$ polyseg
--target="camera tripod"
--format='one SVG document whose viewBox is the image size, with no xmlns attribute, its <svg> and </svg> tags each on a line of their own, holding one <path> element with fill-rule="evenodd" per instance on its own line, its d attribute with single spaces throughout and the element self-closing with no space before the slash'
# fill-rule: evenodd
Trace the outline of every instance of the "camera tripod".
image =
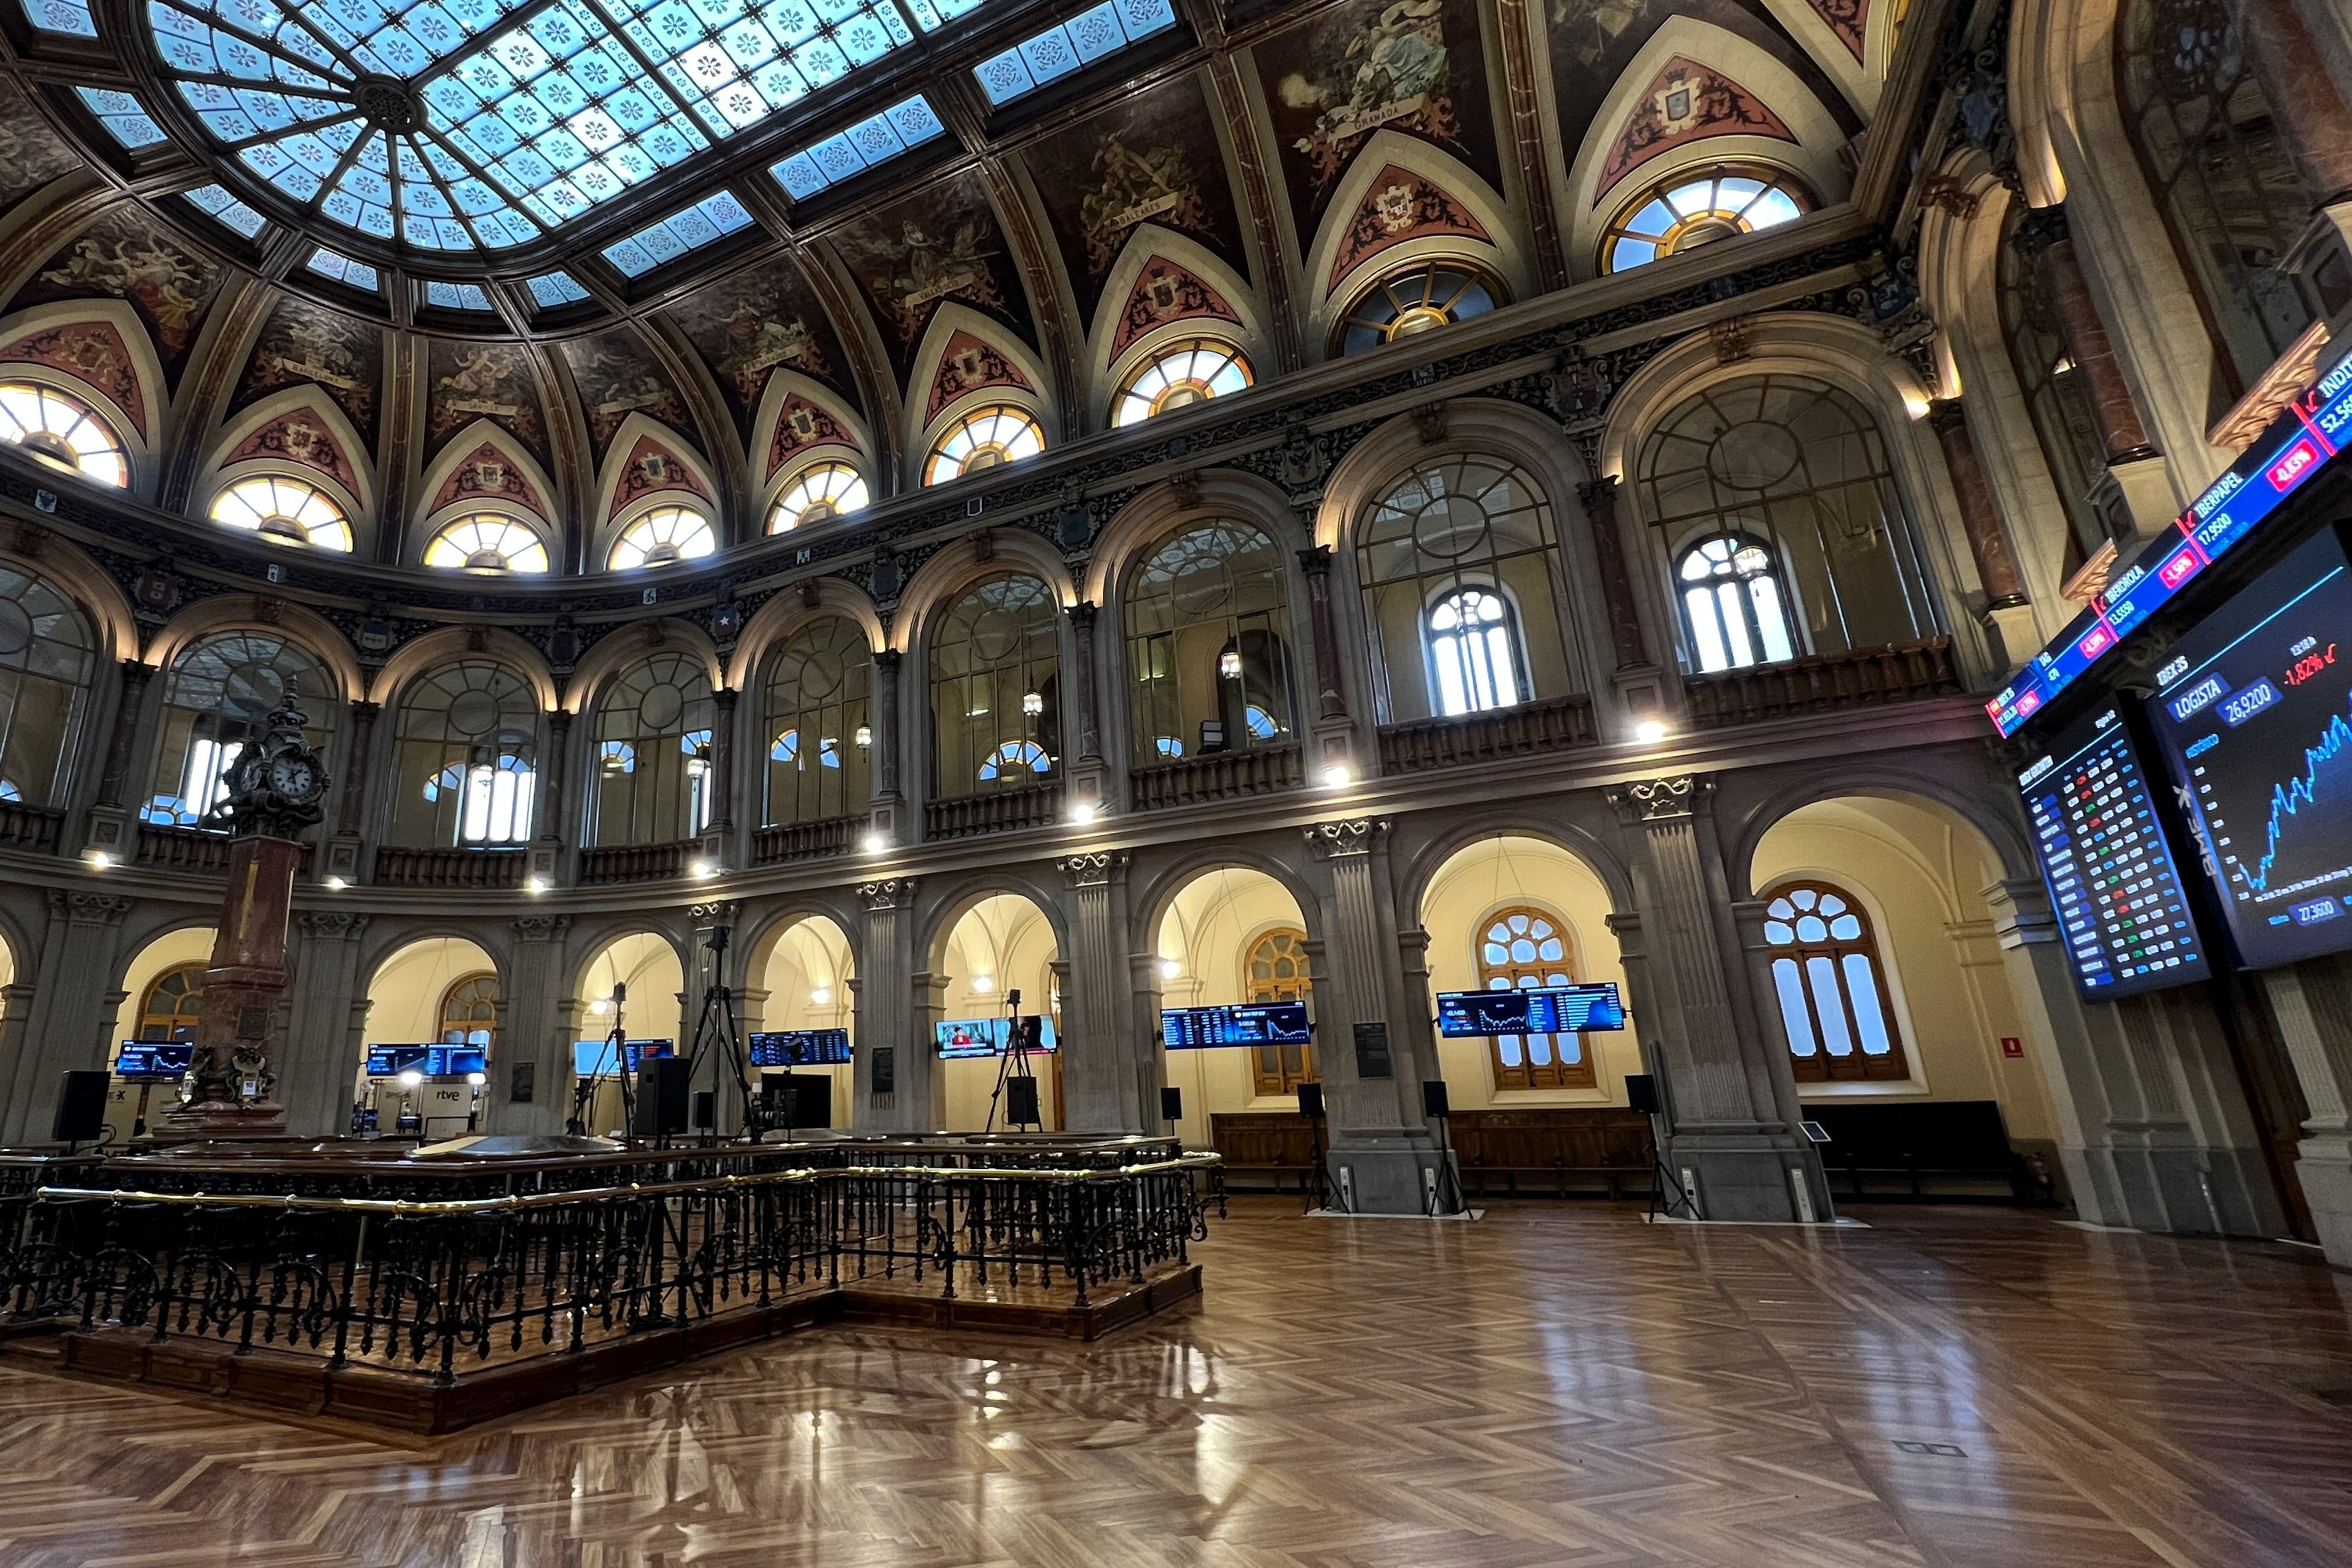
<svg viewBox="0 0 2352 1568">
<path fill-rule="evenodd" d="M 746 1066 L 742 1040 L 731 990 L 724 977 L 724 956 L 730 942 L 730 927 L 721 925 L 714 926 L 704 946 L 708 955 L 704 999 L 688 1055 L 687 1079 L 690 1084 L 696 1077 L 706 1048 L 721 1056 L 733 1076 L 742 1112 L 742 1126 L 747 1139 L 756 1142 L 764 1129 L 763 1111 L 755 1102 Z M 713 1069 L 714 1101 L 719 1089 L 717 1066 Z M 706 1138 L 716 1129 L 704 1128 Z"/>
<path fill-rule="evenodd" d="M 1028 1063 L 1028 1038 L 1019 1009 L 1021 994 L 1017 987 L 1008 991 L 1006 1001 L 1008 1028 L 1005 1050 L 1001 1057 L 996 1084 L 992 1093 L 984 1133 L 992 1133 L 1000 1102 L 1006 1094 L 1008 1082 L 1017 1080 L 1026 1081 L 1029 1085 L 1025 1104 L 1033 1113 L 1032 1119 L 1015 1121 L 1011 1113 L 1022 1108 L 1017 1103 L 1006 1104 L 1008 1130 L 1034 1127 L 1042 1129 L 1042 1120 L 1037 1116 L 1039 1103 L 1034 1076 Z"/>
<path fill-rule="evenodd" d="M 622 1014 L 625 999 L 625 983 L 615 981 L 613 991 L 614 1022 L 596 1060 L 593 1072 L 576 1081 L 572 1113 L 566 1123 L 567 1133 L 576 1135 L 588 1134 L 587 1118 L 592 1110 L 595 1090 L 607 1075 L 607 1064 L 621 1091 L 624 1130 L 635 1124 L 635 1089 L 627 1061 L 626 1036 Z"/>
</svg>

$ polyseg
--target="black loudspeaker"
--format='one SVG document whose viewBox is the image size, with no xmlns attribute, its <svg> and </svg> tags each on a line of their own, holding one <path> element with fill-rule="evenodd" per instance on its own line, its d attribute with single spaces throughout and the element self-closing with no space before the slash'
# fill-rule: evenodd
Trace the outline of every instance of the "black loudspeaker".
<svg viewBox="0 0 2352 1568">
<path fill-rule="evenodd" d="M 884 1046 L 876 1048 L 872 1053 L 870 1092 L 876 1095 L 892 1094 L 895 1091 L 895 1048 Z"/>
<path fill-rule="evenodd" d="M 1300 1113 L 1311 1119 L 1320 1120 L 1325 1114 L 1323 1087 L 1318 1080 L 1300 1083 L 1297 1088 L 1298 1106 Z"/>
<path fill-rule="evenodd" d="M 1658 1114 L 1661 1110 L 1654 1078 L 1649 1074 L 1628 1074 L 1624 1080 L 1630 1109 L 1637 1113 L 1646 1114 Z"/>
<path fill-rule="evenodd" d="M 1431 1118 L 1444 1118 L 1450 1116 L 1450 1103 L 1447 1085 L 1444 1080 L 1423 1082 L 1422 1085 L 1424 1115 Z"/>
<path fill-rule="evenodd" d="M 96 1140 L 103 1134 L 110 1074 L 102 1070 L 70 1070 L 63 1072 L 50 1136 L 57 1141 L 71 1145 Z"/>
<path fill-rule="evenodd" d="M 689 1100 L 688 1062 L 678 1057 L 648 1057 L 641 1060 L 635 1092 L 635 1120 L 630 1131 L 635 1137 L 647 1138 L 685 1133 L 688 1125 Z"/>
<path fill-rule="evenodd" d="M 1163 1086 L 1160 1092 L 1161 1119 L 1173 1123 L 1181 1120 L 1183 1114 L 1181 1092 L 1179 1086 Z"/>
<path fill-rule="evenodd" d="M 789 1080 L 794 1088 L 792 1126 L 795 1128 L 830 1128 L 833 1121 L 831 1096 L 833 1081 L 829 1073 L 793 1074 Z"/>
<path fill-rule="evenodd" d="M 1042 1124 L 1037 1081 L 1033 1077 L 1008 1077 L 1005 1082 L 1006 1123 L 1010 1126 Z"/>
<path fill-rule="evenodd" d="M 692 1097 L 692 1125 L 696 1130 L 704 1132 L 716 1130 L 717 1095 L 715 1091 L 694 1091 Z"/>
</svg>

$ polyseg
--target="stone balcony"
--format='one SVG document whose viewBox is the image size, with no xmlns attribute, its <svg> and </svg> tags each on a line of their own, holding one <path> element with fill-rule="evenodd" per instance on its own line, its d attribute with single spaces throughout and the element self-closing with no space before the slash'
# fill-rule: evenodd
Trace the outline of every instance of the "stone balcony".
<svg viewBox="0 0 2352 1568">
<path fill-rule="evenodd" d="M 1965 689 L 1948 636 L 1684 677 L 1688 722 L 1694 729 L 1713 729 L 1842 708 L 1895 704 L 1962 694 Z"/>
<path fill-rule="evenodd" d="M 1304 781 L 1303 748 L 1290 745 L 1213 753 L 1129 771 L 1132 809 L 1140 811 L 1201 804 L 1266 794 L 1298 788 Z"/>
</svg>

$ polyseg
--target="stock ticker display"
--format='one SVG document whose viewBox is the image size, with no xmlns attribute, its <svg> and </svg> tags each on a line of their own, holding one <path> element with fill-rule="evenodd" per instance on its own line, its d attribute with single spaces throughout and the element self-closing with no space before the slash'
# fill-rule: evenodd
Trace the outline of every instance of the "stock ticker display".
<svg viewBox="0 0 2352 1568">
<path fill-rule="evenodd" d="M 1436 995 L 1438 1033 L 1444 1038 L 1511 1036 L 1622 1030 L 1626 1018 L 1615 982 L 1601 982 L 1564 987 L 1443 992 Z"/>
<path fill-rule="evenodd" d="M 457 1077 L 487 1071 L 487 1051 L 481 1047 L 455 1044 L 373 1044 L 368 1047 L 365 1075 L 373 1079 L 393 1078 L 412 1070 L 427 1078 Z"/>
<path fill-rule="evenodd" d="M 113 1071 L 122 1079 L 141 1081 L 175 1081 L 185 1075 L 192 1066 L 194 1044 L 183 1042 L 140 1042 L 121 1041 Z"/>
<path fill-rule="evenodd" d="M 639 1070 L 642 1060 L 646 1056 L 667 1057 L 675 1054 L 675 1040 L 666 1039 L 625 1041 L 625 1052 L 616 1052 L 609 1039 L 575 1040 L 573 1048 L 574 1073 L 577 1077 L 611 1077 L 623 1071 L 634 1076 Z"/>
<path fill-rule="evenodd" d="M 2352 570 L 2337 537 L 2327 531 L 2308 541 L 2225 603 L 2174 645 L 2158 674 L 2158 693 L 2149 706 L 2152 722 L 2191 808 L 2240 956 L 2251 967 L 2262 969 L 2352 946 Z"/>
<path fill-rule="evenodd" d="M 852 1051 L 846 1029 L 827 1029 L 757 1032 L 748 1035 L 749 1062 L 753 1068 L 771 1068 L 846 1064 L 852 1061 Z"/>
<path fill-rule="evenodd" d="M 2119 710 L 2111 705 L 2060 735 L 2018 778 L 2037 851 L 2077 983 L 2086 997 L 2103 1000 L 2206 978 L 2210 969 L 2178 871 L 2158 819 L 2149 783 Z"/>
<path fill-rule="evenodd" d="M 1163 1009 L 1161 1016 L 1164 1044 L 1170 1050 L 1269 1045 L 1306 1045 L 1311 1043 L 1311 1031 L 1307 1005 L 1301 1001 L 1250 1005 L 1226 1005 Z"/>
</svg>

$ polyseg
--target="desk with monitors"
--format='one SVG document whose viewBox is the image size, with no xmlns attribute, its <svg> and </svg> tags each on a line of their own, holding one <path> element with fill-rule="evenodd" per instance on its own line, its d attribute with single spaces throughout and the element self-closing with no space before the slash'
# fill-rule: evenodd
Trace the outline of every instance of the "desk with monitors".
<svg viewBox="0 0 2352 1568">
<path fill-rule="evenodd" d="M 1443 1038 L 1471 1038 L 1615 1030 L 1626 1028 L 1624 1009 L 1614 981 L 1557 987 L 1438 993 L 1437 1031 Z"/>
<path fill-rule="evenodd" d="M 1306 1004 L 1300 1001 L 1247 1005 L 1226 1005 L 1162 1009 L 1162 1036 L 1167 1050 L 1179 1050 L 1311 1044 L 1311 1028 Z"/>
<path fill-rule="evenodd" d="M 481 1046 L 458 1042 L 370 1044 L 364 1068 L 368 1092 L 354 1110 L 354 1131 L 384 1131 L 386 1107 L 390 1107 L 392 1133 L 435 1142 L 478 1128 L 488 1069 L 487 1050 Z"/>
</svg>

